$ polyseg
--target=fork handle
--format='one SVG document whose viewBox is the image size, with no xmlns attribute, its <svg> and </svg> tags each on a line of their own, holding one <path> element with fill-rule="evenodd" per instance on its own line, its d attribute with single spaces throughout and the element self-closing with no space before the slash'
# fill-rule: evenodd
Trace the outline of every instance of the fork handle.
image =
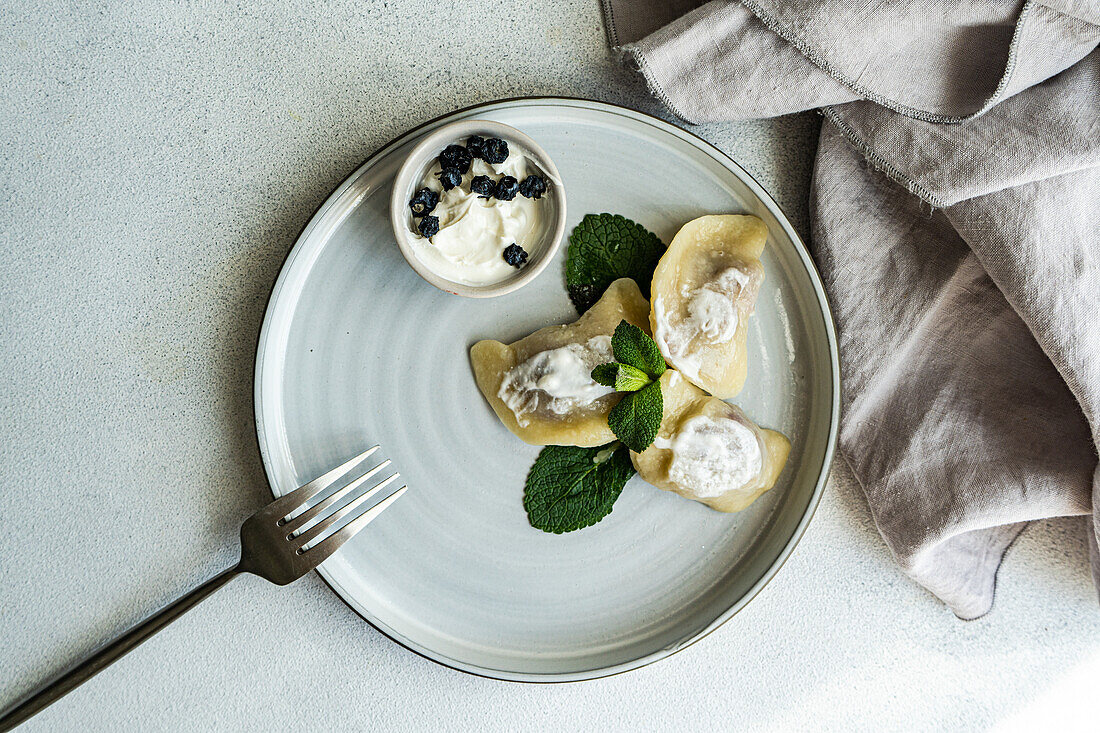
<svg viewBox="0 0 1100 733">
<path fill-rule="evenodd" d="M 138 646 L 240 573 L 239 566 L 234 566 L 217 575 L 132 628 L 105 646 L 96 651 L 92 655 L 39 690 L 0 717 L 0 731 L 9 731 L 68 693 L 101 671 Z"/>
</svg>

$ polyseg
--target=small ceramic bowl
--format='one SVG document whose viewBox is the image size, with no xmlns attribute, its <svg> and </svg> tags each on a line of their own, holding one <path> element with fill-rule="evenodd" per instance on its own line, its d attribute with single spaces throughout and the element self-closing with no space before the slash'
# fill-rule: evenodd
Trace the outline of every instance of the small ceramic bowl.
<svg viewBox="0 0 1100 733">
<path fill-rule="evenodd" d="M 429 283 L 447 292 L 466 297 L 485 298 L 498 296 L 517 290 L 540 274 L 554 257 L 560 246 L 565 227 L 566 213 L 565 195 L 558 170 L 546 152 L 531 138 L 518 130 L 502 123 L 482 120 L 461 120 L 441 126 L 423 138 L 412 150 L 397 173 L 391 197 L 390 214 L 394 234 L 401 253 L 416 273 Z M 472 135 L 501 138 L 522 151 L 551 181 L 547 194 L 539 201 L 543 208 L 541 219 L 543 226 L 535 242 L 528 243 L 528 262 L 513 275 L 499 282 L 486 285 L 470 285 L 443 278 L 418 258 L 412 244 L 415 224 L 408 203 L 420 186 L 426 172 L 436 161 L 438 155 L 446 146 L 455 143 L 461 144 Z"/>
</svg>

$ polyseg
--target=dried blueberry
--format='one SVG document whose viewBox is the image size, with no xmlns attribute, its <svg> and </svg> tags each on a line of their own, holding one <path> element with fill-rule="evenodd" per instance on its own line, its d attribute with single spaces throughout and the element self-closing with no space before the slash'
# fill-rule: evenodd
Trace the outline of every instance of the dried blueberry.
<svg viewBox="0 0 1100 733">
<path fill-rule="evenodd" d="M 421 235 L 425 237 L 431 237 L 438 233 L 439 229 L 439 220 L 436 216 L 426 215 L 419 220 L 417 227 Z"/>
<path fill-rule="evenodd" d="M 472 179 L 470 184 L 471 192 L 478 194 L 479 197 L 488 199 L 494 194 L 496 184 L 490 177 L 482 175 L 483 176 L 477 176 Z"/>
<path fill-rule="evenodd" d="M 498 199 L 504 201 L 509 201 L 514 199 L 519 188 L 518 180 L 512 176 L 503 176 L 496 184 L 494 192 L 494 196 Z"/>
<path fill-rule="evenodd" d="M 438 175 L 441 184 L 444 190 L 450 190 L 461 184 L 462 174 L 454 169 L 443 169 Z"/>
<path fill-rule="evenodd" d="M 439 154 L 438 159 L 440 166 L 443 170 L 455 170 L 460 174 L 464 174 L 469 170 L 472 160 L 470 152 L 464 147 L 456 144 L 453 144 L 448 146 Z"/>
<path fill-rule="evenodd" d="M 503 250 L 503 258 L 508 264 L 518 268 L 522 267 L 526 262 L 528 258 L 528 253 L 521 247 L 517 244 L 513 243 Z"/>
<path fill-rule="evenodd" d="M 481 158 L 483 153 L 483 148 L 485 141 L 482 137 L 474 135 L 469 137 L 466 143 L 466 148 L 472 157 L 473 158 Z"/>
<path fill-rule="evenodd" d="M 439 199 L 439 194 L 428 188 L 421 188 L 408 203 L 414 217 L 419 217 L 430 213 L 437 206 Z"/>
<path fill-rule="evenodd" d="M 539 175 L 529 175 L 519 184 L 519 193 L 526 198 L 539 199 L 547 191 L 547 184 L 545 179 Z"/>
<path fill-rule="evenodd" d="M 482 153 L 481 157 L 487 162 L 491 164 L 501 164 L 507 159 L 509 152 L 507 142 L 499 138 L 489 138 L 482 143 Z"/>
</svg>

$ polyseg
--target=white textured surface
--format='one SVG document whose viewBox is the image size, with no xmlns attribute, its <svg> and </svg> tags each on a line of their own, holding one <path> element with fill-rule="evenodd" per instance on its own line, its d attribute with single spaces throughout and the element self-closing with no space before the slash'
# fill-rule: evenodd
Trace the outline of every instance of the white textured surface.
<svg viewBox="0 0 1100 733">
<path fill-rule="evenodd" d="M 454 108 L 498 97 L 532 94 L 588 95 L 654 112 L 656 105 L 606 49 L 596 0 L 462 3 L 281 2 L 243 8 L 234 3 L 52 3 L 17 0 L 0 13 L 0 243 L 0 400 L 0 704 L 5 706 L 98 643 L 230 562 L 238 523 L 267 497 L 253 435 L 251 401 L 253 350 L 267 291 L 300 227 L 333 187 L 371 151 L 406 128 Z M 896 571 L 848 474 L 839 466 L 814 523 L 785 569 L 745 611 L 698 645 L 654 666 L 617 678 L 566 686 L 525 686 L 478 679 L 440 668 L 395 646 L 365 625 L 314 576 L 283 589 L 242 578 L 27 726 L 27 730 L 257 730 L 274 728 L 611 729 L 753 728 L 978 729 L 1079 722 L 1100 673 L 1100 622 L 1088 576 L 1084 533 L 1078 520 L 1048 521 L 1030 529 L 1007 555 L 992 615 L 963 623 Z M 818 122 L 802 115 L 767 123 L 705 126 L 697 130 L 754 172 L 805 232 L 805 196 Z"/>
</svg>

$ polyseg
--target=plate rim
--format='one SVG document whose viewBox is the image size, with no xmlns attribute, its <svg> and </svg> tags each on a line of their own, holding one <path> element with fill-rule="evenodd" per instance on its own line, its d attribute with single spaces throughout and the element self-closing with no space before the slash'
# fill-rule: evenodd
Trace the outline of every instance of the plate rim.
<svg viewBox="0 0 1100 733">
<path fill-rule="evenodd" d="M 526 106 L 532 103 L 585 107 L 632 118 L 684 139 L 739 177 L 772 213 L 792 243 L 810 278 L 824 324 L 830 361 L 829 434 L 818 475 L 806 510 L 775 560 L 749 590 L 702 629 L 683 641 L 626 662 L 606 667 L 563 673 L 538 673 L 491 669 L 465 663 L 416 645 L 382 623 L 367 616 L 348 601 L 321 566 L 314 571 L 339 600 L 377 632 L 408 651 L 441 666 L 478 677 L 511 682 L 542 684 L 557 684 L 598 679 L 619 675 L 647 666 L 684 650 L 711 634 L 738 613 L 768 585 L 786 563 L 804 535 L 820 503 L 838 445 L 841 378 L 835 320 L 818 268 L 805 243 L 776 201 L 754 176 L 718 147 L 693 132 L 648 113 L 615 103 L 580 97 L 549 95 L 534 95 L 500 98 L 462 107 L 431 118 L 382 143 L 354 167 L 332 190 L 314 210 L 298 233 L 279 267 L 278 274 L 267 297 L 255 350 L 252 393 L 255 437 L 269 491 L 275 496 L 269 451 L 265 437 L 261 390 L 264 353 L 273 319 L 275 305 L 286 283 L 289 266 L 303 243 L 306 234 L 325 217 L 338 196 L 363 169 L 391 148 L 405 143 L 449 120 L 481 110 Z"/>
</svg>

